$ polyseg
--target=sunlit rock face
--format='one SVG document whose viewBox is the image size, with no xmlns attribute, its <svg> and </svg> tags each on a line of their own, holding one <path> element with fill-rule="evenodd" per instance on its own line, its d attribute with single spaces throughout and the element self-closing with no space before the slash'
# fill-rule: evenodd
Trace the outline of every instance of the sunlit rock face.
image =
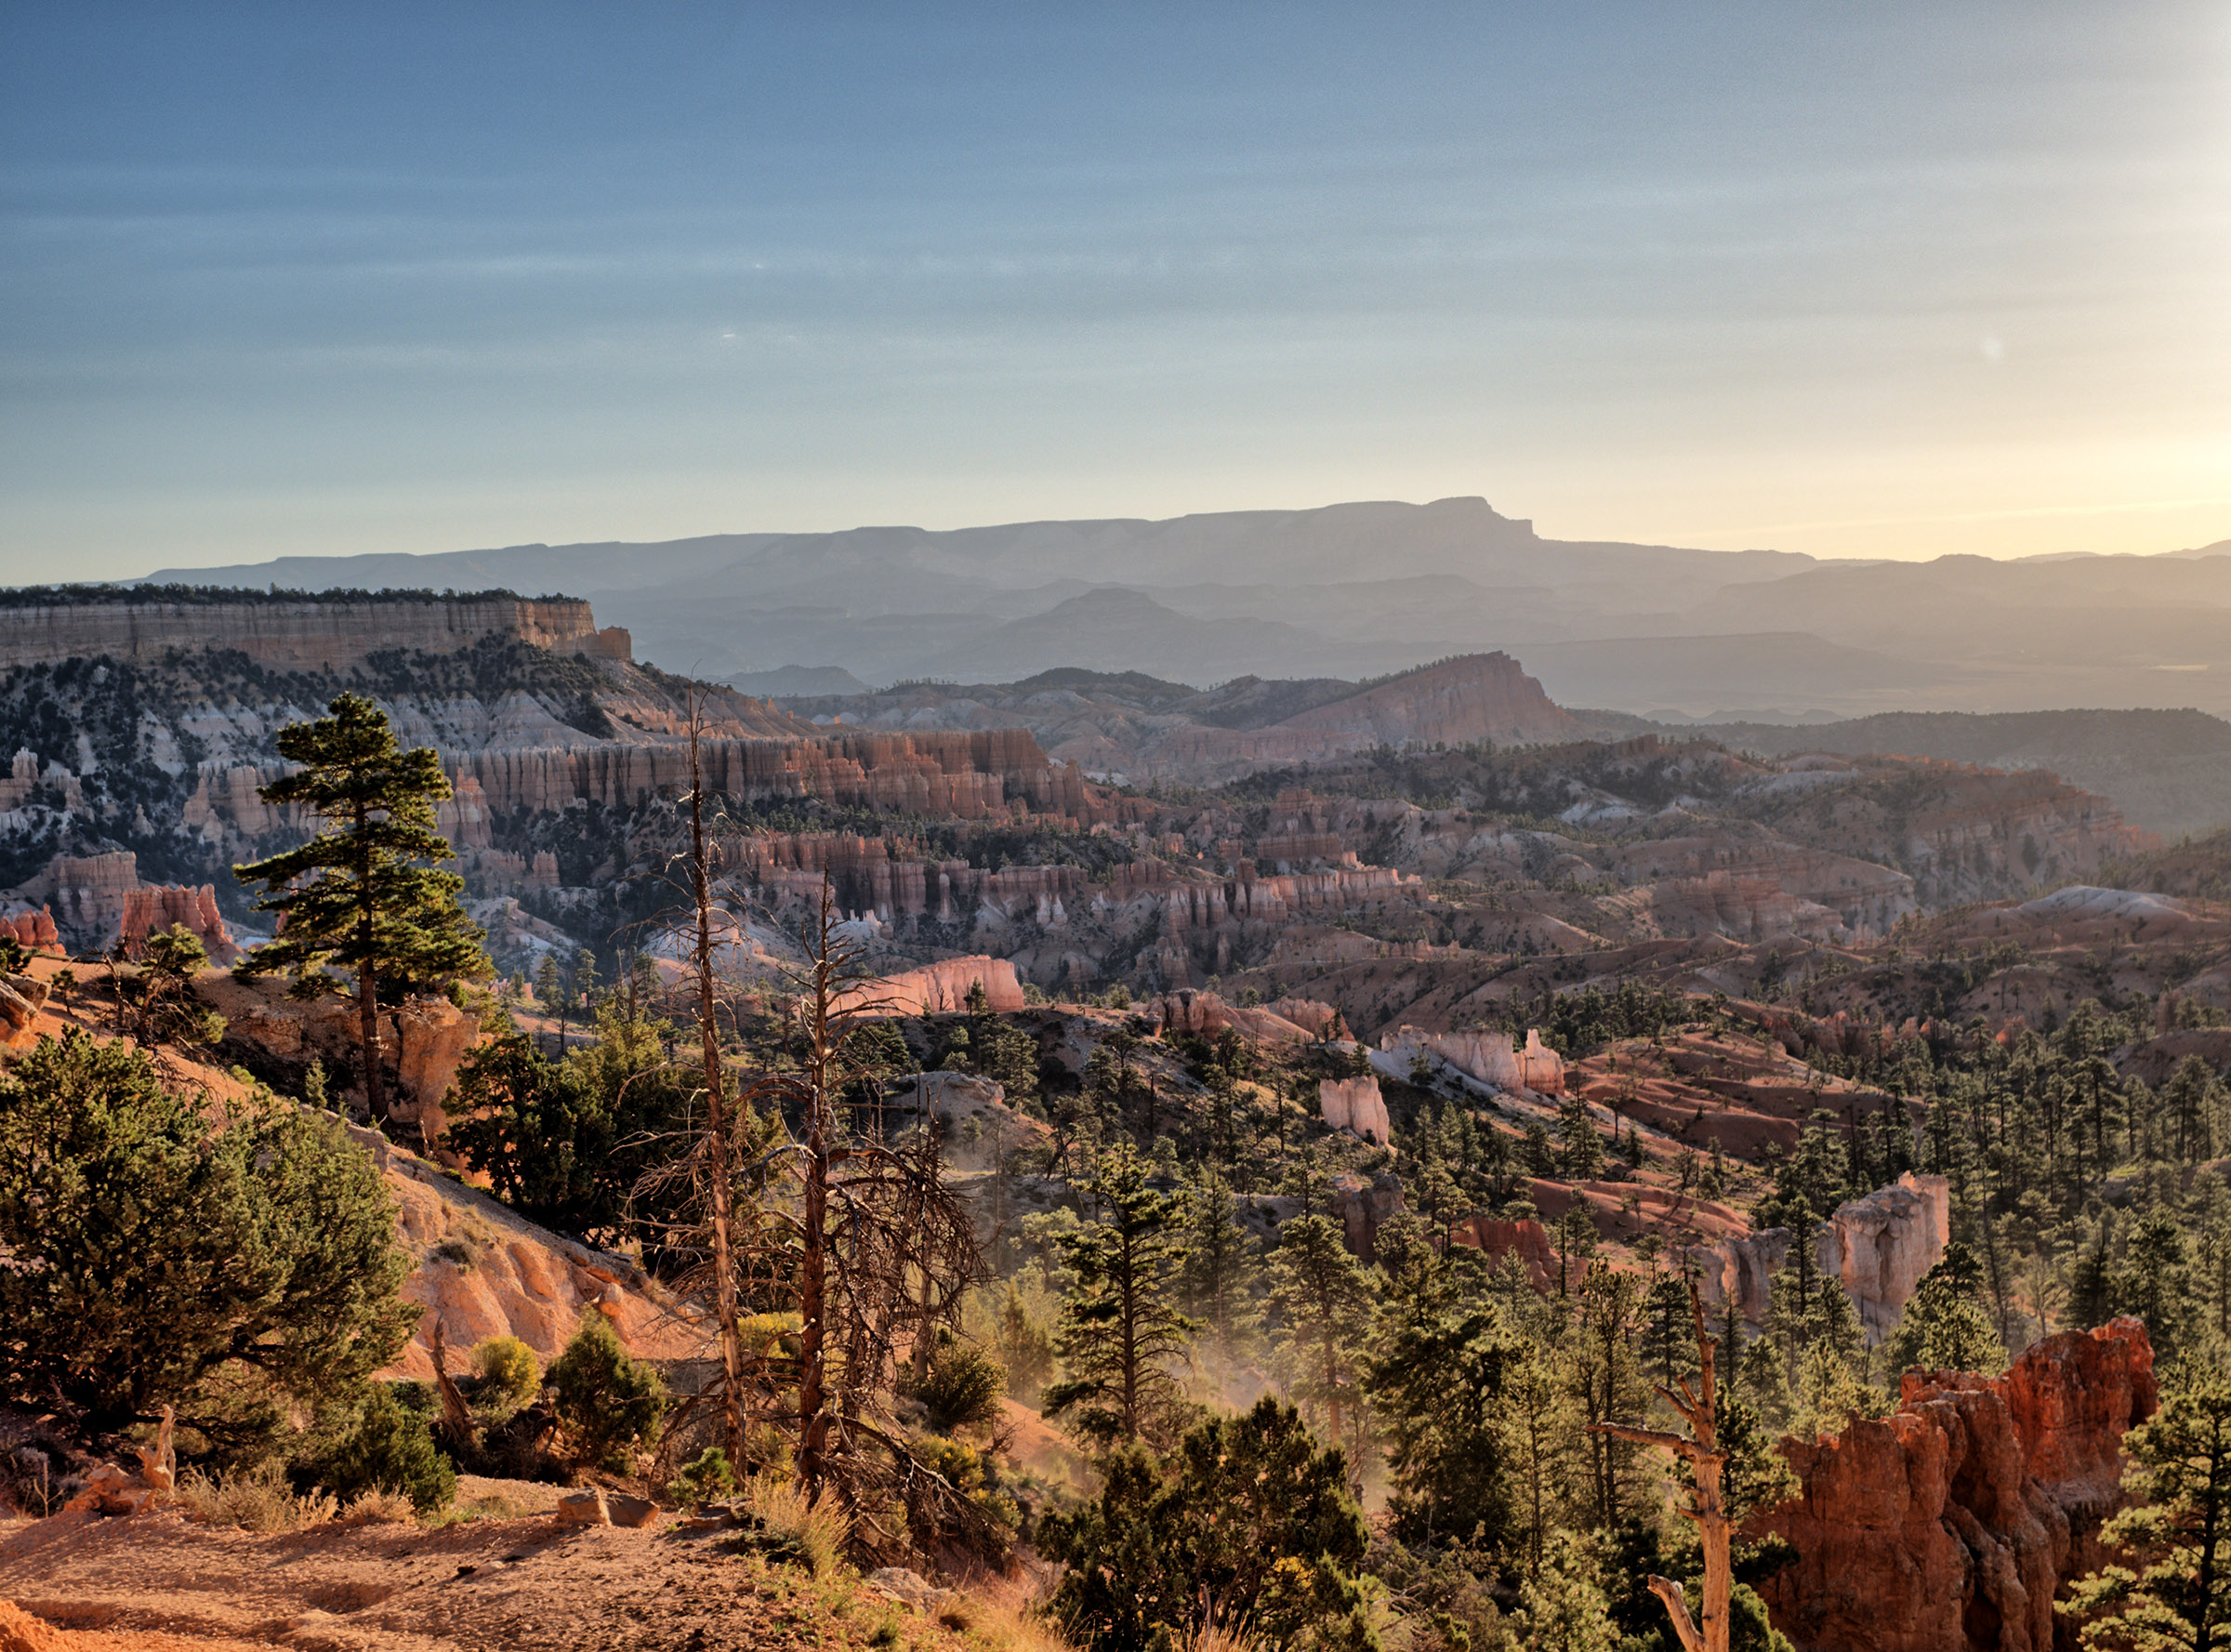
<svg viewBox="0 0 2231 1652">
<path fill-rule="evenodd" d="M 2053 1596 L 2062 1582 L 2102 1563 L 2097 1528 L 2119 1503 L 2122 1434 L 2157 1408 L 2152 1352 L 2141 1322 L 2125 1317 L 2091 1332 L 2066 1332 L 2034 1344 L 2000 1378 L 1957 1373 L 1908 1373 L 1899 1411 L 1880 1421 L 1855 1420 L 1841 1435 L 1782 1444 L 1802 1486 L 1799 1496 L 1749 1522 L 1750 1536 L 1777 1531 L 1797 1549 L 1798 1560 L 1760 1586 L 1776 1625 L 1801 1646 L 1852 1652 L 1936 1652 L 1971 1646 L 2048 1652 L 2054 1645 Z"/>
<path fill-rule="evenodd" d="M 1946 1177 L 1908 1172 L 1896 1183 L 1840 1207 L 1820 1231 L 1818 1259 L 1822 1271 L 1840 1278 L 1872 1341 L 1889 1334 L 1923 1275 L 1942 1258 L 1949 1239 L 1949 1185 Z"/>
</svg>

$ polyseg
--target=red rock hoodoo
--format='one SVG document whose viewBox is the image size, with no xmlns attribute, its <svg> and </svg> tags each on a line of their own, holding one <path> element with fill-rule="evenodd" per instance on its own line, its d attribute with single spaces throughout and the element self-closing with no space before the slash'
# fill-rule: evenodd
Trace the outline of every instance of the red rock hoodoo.
<svg viewBox="0 0 2231 1652">
<path fill-rule="evenodd" d="M 2090 1332 L 2066 1332 L 2035 1343 L 2000 1378 L 1945 1372 L 1907 1374 L 1900 1411 L 1880 1421 L 1855 1420 L 1841 1436 L 1783 1445 L 1802 1487 L 1799 1497 L 1751 1521 L 1752 1535 L 1777 1530 L 1798 1549 L 1799 1560 L 1761 1586 L 1776 1624 L 1805 1652 L 1939 1652 L 1969 1646 L 2046 1652 L 2054 1645 L 2053 1595 L 2063 1582 L 2102 1563 L 2095 1532 L 2119 1501 L 2122 1433 L 2152 1413 L 2158 1401 L 2151 1348 L 2141 1322 L 2126 1317 Z"/>
</svg>

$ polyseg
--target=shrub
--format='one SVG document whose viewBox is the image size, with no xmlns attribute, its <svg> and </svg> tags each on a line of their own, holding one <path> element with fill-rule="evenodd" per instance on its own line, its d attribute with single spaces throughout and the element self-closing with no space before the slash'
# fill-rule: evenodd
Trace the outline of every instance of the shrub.
<svg viewBox="0 0 2231 1652">
<path fill-rule="evenodd" d="M 475 1346 L 471 1355 L 473 1368 L 482 1381 L 481 1394 L 506 1412 L 513 1411 L 532 1402 L 541 1390 L 542 1374 L 533 1351 L 521 1340 L 510 1335 L 487 1339 Z"/>
<path fill-rule="evenodd" d="M 654 1368 L 629 1355 L 604 1317 L 593 1310 L 585 1315 L 574 1338 L 548 1370 L 548 1381 L 554 1393 L 558 1419 L 575 1441 L 584 1460 L 624 1472 L 628 1450 L 653 1437 L 667 1409 L 664 1381 Z"/>
<path fill-rule="evenodd" d="M 962 1426 L 987 1425 L 997 1420 L 999 1401 L 1005 1391 L 1005 1375 L 998 1362 L 972 1345 L 961 1342 L 948 1331 L 941 1331 L 922 1382 L 911 1388 L 911 1395 L 926 1408 L 930 1427 L 939 1434 L 949 1434 Z"/>
<path fill-rule="evenodd" d="M 216 1478 L 191 1468 L 182 1474 L 171 1498 L 191 1517 L 211 1525 L 236 1526 L 257 1533 L 291 1531 L 334 1520 L 338 1505 L 334 1496 L 322 1492 L 297 1494 L 290 1486 L 284 1471 L 276 1463 L 268 1462 Z"/>
<path fill-rule="evenodd" d="M 39 1043 L 0 1082 L 0 1399 L 44 1411 L 59 1403 L 83 1409 L 95 1431 L 118 1431 L 171 1402 L 182 1424 L 236 1458 L 264 1449 L 281 1427 L 282 1399 L 315 1415 L 400 1354 L 419 1311 L 395 1295 L 408 1265 L 394 1247 L 394 1207 L 370 1158 L 335 1125 L 260 1090 L 231 1105 L 218 1129 L 193 1101 L 167 1092 L 145 1051 L 73 1033 Z"/>
<path fill-rule="evenodd" d="M 407 1496 L 417 1512 L 429 1514 L 453 1500 L 456 1486 L 455 1470 L 435 1443 L 427 1416 L 407 1408 L 388 1385 L 370 1384 L 348 1426 L 327 1447 L 296 1464 L 296 1477 L 345 1499 L 380 1491 Z"/>
<path fill-rule="evenodd" d="M 737 1489 L 738 1482 L 733 1467 L 722 1447 L 712 1446 L 706 1447 L 693 1460 L 680 1468 L 676 1478 L 667 1484 L 669 1500 L 685 1509 Z"/>
</svg>

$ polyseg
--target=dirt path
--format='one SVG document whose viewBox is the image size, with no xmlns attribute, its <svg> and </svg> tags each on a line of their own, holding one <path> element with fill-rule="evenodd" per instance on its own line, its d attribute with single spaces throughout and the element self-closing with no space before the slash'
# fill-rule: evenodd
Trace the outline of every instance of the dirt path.
<svg viewBox="0 0 2231 1652">
<path fill-rule="evenodd" d="M 131 1520 L 67 1515 L 0 1528 L 0 1594 L 50 1626 L 103 1632 L 62 1635 L 58 1652 L 236 1652 L 279 1645 L 316 1652 L 575 1652 L 606 1647 L 662 1652 L 865 1648 L 880 1626 L 895 1627 L 899 1649 L 952 1647 L 957 1638 L 845 1574 L 824 1581 L 733 1548 L 720 1534 L 685 1535 L 670 1523 L 645 1529 L 559 1527 L 548 1516 L 472 1521 L 432 1529 L 413 1525 L 323 1526 L 284 1535 L 211 1529 L 165 1511 Z"/>
</svg>

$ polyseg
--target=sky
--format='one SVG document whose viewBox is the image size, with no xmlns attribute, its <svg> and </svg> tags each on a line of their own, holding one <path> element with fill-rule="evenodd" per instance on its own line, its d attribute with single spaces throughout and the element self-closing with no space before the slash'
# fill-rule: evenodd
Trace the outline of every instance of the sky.
<svg viewBox="0 0 2231 1652">
<path fill-rule="evenodd" d="M 935 526 L 1478 495 L 1551 535 L 1879 557 L 2159 551 L 2231 537 L 2231 7 L 2191 3 L 1395 5 L 611 5 L 148 6 L 0 5 L 0 583 L 95 578 L 274 557 L 907 523 Z"/>
</svg>

